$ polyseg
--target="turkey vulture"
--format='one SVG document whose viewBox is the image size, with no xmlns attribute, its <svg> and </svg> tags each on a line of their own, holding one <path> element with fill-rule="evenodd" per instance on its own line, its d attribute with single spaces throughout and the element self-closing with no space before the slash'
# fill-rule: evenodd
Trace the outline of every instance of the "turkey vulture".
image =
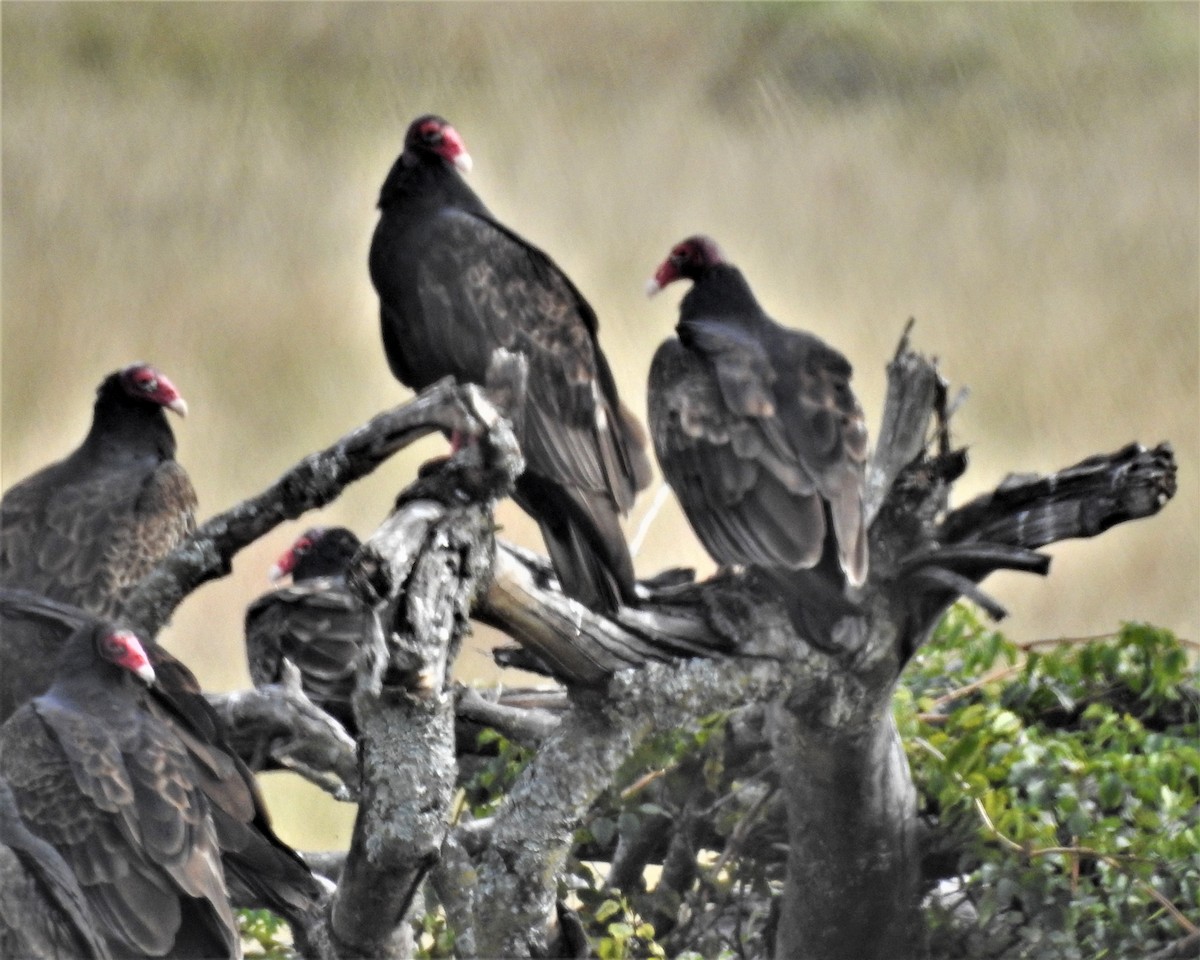
<svg viewBox="0 0 1200 960">
<path fill-rule="evenodd" d="M 195 492 L 185 471 L 174 459 L 176 442 L 163 410 L 186 415 L 187 405 L 169 379 L 150 365 L 137 362 L 109 375 L 98 388 L 91 428 L 81 445 L 66 458 L 40 470 L 9 489 L 0 502 L 0 586 L 22 588 L 87 609 L 98 616 L 115 617 L 132 587 L 194 527 Z"/>
<path fill-rule="evenodd" d="M 230 745 L 223 723 L 210 706 L 190 670 L 157 643 L 148 642 L 143 646 L 158 679 L 146 698 L 146 709 L 172 728 L 189 752 L 200 788 L 206 796 L 217 833 L 230 894 L 237 905 L 269 908 L 287 919 L 299 939 L 315 917 L 324 895 L 320 885 L 297 854 L 274 834 L 254 777 Z M 0 722 L 23 703 L 49 689 L 56 661 L 67 640 L 75 633 L 101 621 L 85 611 L 20 590 L 0 589 Z"/>
<path fill-rule="evenodd" d="M 249 606 L 244 620 L 249 671 L 255 686 L 280 682 L 282 659 L 286 657 L 299 669 L 303 689 L 310 699 L 340 722 L 352 736 L 357 731 L 351 701 L 355 685 L 356 660 L 365 635 L 370 631 L 373 611 L 346 588 L 345 575 L 349 561 L 361 545 L 354 533 L 343 527 L 313 527 L 301 535 L 271 570 L 272 581 L 291 574 L 293 583 L 263 595 Z"/>
<path fill-rule="evenodd" d="M 809 569 L 821 564 L 853 585 L 862 585 L 867 574 L 867 548 L 863 498 L 867 435 L 862 411 L 850 388 L 851 367 L 846 358 L 813 335 L 781 326 L 764 312 L 739 269 L 726 261 L 713 239 L 698 234 L 675 245 L 648 285 L 650 295 L 679 278 L 694 282 L 681 301 L 677 336 L 661 344 L 652 362 L 648 391 L 651 435 L 659 462 L 699 539 L 718 563 L 757 566 L 772 574 Z"/>
<path fill-rule="evenodd" d="M 380 299 L 383 343 L 392 373 L 404 384 L 419 390 L 450 374 L 461 382 L 484 384 L 493 353 L 500 348 L 524 356 L 529 366 L 524 405 L 515 421 L 527 468 L 516 484 L 515 500 L 539 525 L 564 592 L 601 613 L 636 602 L 633 566 L 618 520 L 651 477 L 643 429 L 618 399 L 615 381 L 597 342 L 598 319 L 587 301 L 549 256 L 497 221 L 458 173 L 471 167 L 461 136 L 443 118 L 426 114 L 409 125 L 402 152 L 384 181 L 378 203 L 380 215 L 369 252 L 370 275 Z"/>
<path fill-rule="evenodd" d="M 214 824 L 188 748 L 172 727 L 147 709 L 144 685 L 154 682 L 154 669 L 135 634 L 96 619 L 79 628 L 63 644 L 49 691 L 20 707 L 0 728 L 0 773 L 9 781 L 19 811 L 29 830 L 58 850 L 70 866 L 113 953 L 121 956 L 240 957 L 240 939 L 228 897 Z"/>
<path fill-rule="evenodd" d="M 109 960 L 112 955 L 73 871 L 54 847 L 32 833 L 24 823 L 7 780 L 0 775 L 0 957 L 77 957 L 89 960 Z"/>
</svg>

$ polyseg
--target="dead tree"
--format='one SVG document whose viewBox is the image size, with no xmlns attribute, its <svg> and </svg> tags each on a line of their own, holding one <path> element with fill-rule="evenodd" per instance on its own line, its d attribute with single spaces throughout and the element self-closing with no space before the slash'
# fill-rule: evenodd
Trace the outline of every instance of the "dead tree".
<svg viewBox="0 0 1200 960">
<path fill-rule="evenodd" d="M 966 466 L 965 453 L 950 448 L 946 386 L 932 364 L 908 348 L 907 333 L 888 369 L 888 396 L 870 474 L 871 576 L 849 603 L 830 605 L 820 582 L 798 574 L 782 604 L 777 583 L 730 571 L 701 584 L 665 579 L 647 584 L 646 601 L 609 619 L 594 615 L 558 592 L 544 560 L 494 542 L 491 511 L 523 467 L 511 431 L 476 389 L 439 384 L 296 468 L 266 493 L 205 524 L 143 583 L 127 608 L 137 627 L 153 635 L 191 588 L 228 571 L 232 554 L 282 520 L 326 502 L 400 446 L 430 431 L 456 429 L 478 441 L 415 481 L 359 555 L 353 580 L 379 612 L 379 630 L 366 642 L 357 691 L 359 810 L 350 851 L 322 867 L 339 881 L 322 930 L 309 932 L 331 957 L 405 956 L 402 921 L 423 887 L 434 890 L 456 932 L 458 956 L 569 956 L 581 948 L 556 898 L 555 880 L 590 809 L 634 750 L 649 737 L 718 710 L 757 704 L 786 813 L 787 873 L 779 898 L 774 954 L 778 958 L 902 958 L 922 955 L 915 792 L 891 717 L 890 697 L 904 665 L 956 598 L 968 597 L 997 617 L 1004 611 L 978 585 L 999 568 L 1046 574 L 1050 561 L 1037 548 L 1157 513 L 1175 492 L 1175 467 L 1170 446 L 1122 448 L 1044 477 L 1014 475 L 990 494 L 950 510 L 950 487 Z M 500 626 L 565 686 L 566 698 L 555 713 L 460 697 L 459 708 L 536 747 L 536 754 L 491 818 L 451 820 L 456 769 L 455 696 L 447 675 L 472 616 Z M 226 711 L 231 722 L 274 723 L 287 730 L 296 701 L 294 692 L 260 692 L 259 713 Z M 297 765 L 328 764 L 344 787 L 348 747 L 335 736 Z M 615 873 L 638 874 L 646 856 L 630 836 L 612 855 Z M 689 881 L 687 844 L 659 857 L 681 885 Z"/>
</svg>

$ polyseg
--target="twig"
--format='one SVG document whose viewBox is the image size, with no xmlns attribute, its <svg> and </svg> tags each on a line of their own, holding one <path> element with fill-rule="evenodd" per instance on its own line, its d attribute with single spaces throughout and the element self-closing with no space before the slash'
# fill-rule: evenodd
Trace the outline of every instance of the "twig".
<svg viewBox="0 0 1200 960">
<path fill-rule="evenodd" d="M 456 690 L 456 716 L 472 720 L 484 726 L 494 728 L 509 740 L 524 746 L 535 748 L 558 727 L 561 718 L 541 708 L 522 708 L 489 701 L 472 687 L 458 686 Z"/>
<path fill-rule="evenodd" d="M 629 545 L 631 557 L 637 557 L 653 524 L 661 510 L 669 498 L 671 492 L 669 486 L 664 482 L 660 482 L 656 491 L 639 524 L 636 532 Z"/>
<path fill-rule="evenodd" d="M 338 721 L 312 703 L 301 687 L 299 671 L 284 657 L 281 682 L 254 689 L 209 695 L 207 700 L 222 717 L 241 753 L 249 753 L 243 744 L 265 742 L 268 755 L 279 765 L 292 770 L 339 800 L 356 800 L 358 796 L 358 769 L 355 743 Z"/>
<path fill-rule="evenodd" d="M 1077 637 L 1039 638 L 1015 643 L 1017 647 L 1026 651 L 1038 649 L 1044 647 L 1051 647 L 1075 645 L 1085 645 L 1090 643 L 1116 639 L 1120 634 L 1114 631 L 1108 633 Z M 1178 643 L 1200 650 L 1200 642 L 1182 637 L 1175 637 Z"/>
<path fill-rule="evenodd" d="M 941 707 L 973 692 L 989 684 L 1019 672 L 1024 668 L 1024 664 L 1014 664 L 1014 665 L 1002 668 L 998 668 L 967 684 L 950 691 L 935 699 L 932 703 L 932 707 Z"/>
<path fill-rule="evenodd" d="M 665 767 L 651 770 L 633 782 L 620 793 L 620 799 L 624 801 L 631 798 L 654 782 L 660 779 L 679 766 L 677 762 Z"/>
</svg>

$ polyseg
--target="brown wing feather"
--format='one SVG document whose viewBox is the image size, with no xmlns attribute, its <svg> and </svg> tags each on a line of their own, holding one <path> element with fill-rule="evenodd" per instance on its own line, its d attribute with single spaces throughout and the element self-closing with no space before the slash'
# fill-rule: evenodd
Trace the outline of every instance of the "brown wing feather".
<svg viewBox="0 0 1200 960">
<path fill-rule="evenodd" d="M 91 907 L 119 952 L 162 955 L 171 950 L 180 934 L 182 894 L 207 902 L 203 941 L 215 955 L 231 956 L 238 950 L 236 928 L 227 900 L 211 822 L 203 799 L 189 782 L 190 766 L 178 743 L 141 713 L 123 714 L 121 723 L 104 724 L 88 714 L 71 711 L 43 698 L 17 711 L 2 730 L 3 763 L 23 815 L 32 830 L 56 847 L 72 866 Z"/>
<path fill-rule="evenodd" d="M 159 680 L 146 702 L 146 709 L 170 727 L 187 749 L 197 785 L 208 800 L 230 885 L 240 906 L 267 907 L 285 916 L 295 926 L 311 918 L 322 897 L 322 890 L 298 856 L 275 836 L 252 773 L 236 756 L 219 721 L 189 669 L 158 644 L 146 644 L 146 650 Z M 47 689 L 61 645 L 82 624 L 94 619 L 83 611 L 23 591 L 0 589 L 0 684 L 0 721 L 19 705 Z"/>
<path fill-rule="evenodd" d="M 746 401 L 738 412 L 730 409 L 722 386 L 707 363 L 674 339 L 663 344 L 655 355 L 650 372 L 650 430 L 661 466 L 700 539 L 718 562 L 797 568 L 813 565 L 820 556 L 825 530 L 820 501 L 811 478 L 780 451 L 772 405 L 754 404 L 765 415 L 753 416 L 744 412 L 754 397 L 770 397 L 767 384 L 751 383 L 737 395 Z"/>
<path fill-rule="evenodd" d="M 644 452 L 636 449 L 637 433 L 630 428 L 628 411 L 621 411 L 613 383 L 595 339 L 595 314 L 566 277 L 547 256 L 493 222 L 468 213 L 444 213 L 432 221 L 423 239 L 429 254 L 419 269 L 417 285 L 424 316 L 422 325 L 433 367 L 473 382 L 484 383 L 492 352 L 500 346 L 525 356 L 530 366 L 526 395 L 524 447 L 529 469 L 562 484 L 610 496 L 616 505 L 626 510 L 647 473 Z"/>
<path fill-rule="evenodd" d="M 61 472 L 52 467 L 11 488 L 0 506 L 0 581 L 6 586 L 28 589 L 53 599 L 77 605 L 100 616 L 116 616 L 129 589 L 194 528 L 196 495 L 184 469 L 168 459 L 148 471 L 141 465 L 103 471 L 62 483 Z"/>
<path fill-rule="evenodd" d="M 840 564 L 851 584 L 863 584 L 867 571 L 867 533 L 863 500 L 868 439 L 864 413 L 850 386 L 851 366 L 845 358 L 814 336 L 776 326 L 779 332 L 771 352 L 785 360 L 777 389 L 780 400 L 780 418 L 786 425 L 798 460 L 814 479 L 816 488 L 829 507 L 838 546 Z"/>
<path fill-rule="evenodd" d="M 248 607 L 245 620 L 245 632 L 248 663 L 252 680 L 256 686 L 278 682 L 281 675 L 281 661 L 285 656 L 299 669 L 303 688 L 313 701 L 344 723 L 353 721 L 351 701 L 355 685 L 355 671 L 359 652 L 370 628 L 372 612 L 346 589 L 341 577 L 318 577 L 263 595 Z"/>
<path fill-rule="evenodd" d="M 109 960 L 111 952 L 99 929 L 95 916 L 70 866 L 52 846 L 29 830 L 18 812 L 15 798 L 6 779 L 0 775 L 0 957 L 82 957 L 91 960 Z"/>
<path fill-rule="evenodd" d="M 703 543 L 718 561 L 791 569 L 810 568 L 820 560 L 827 531 L 826 508 L 833 525 L 841 566 L 852 584 L 864 581 L 867 563 L 866 536 L 862 501 L 867 447 L 864 415 L 849 386 L 850 367 L 843 357 L 813 336 L 784 328 L 763 317 L 753 328 L 724 322 L 691 321 L 681 327 L 681 340 L 669 340 L 657 352 L 650 375 L 651 430 L 661 465 Z"/>
</svg>

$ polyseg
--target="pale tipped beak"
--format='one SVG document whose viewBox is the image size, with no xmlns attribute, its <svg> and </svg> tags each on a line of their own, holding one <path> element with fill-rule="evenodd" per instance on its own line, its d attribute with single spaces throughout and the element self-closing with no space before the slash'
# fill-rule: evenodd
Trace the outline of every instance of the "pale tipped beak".
<svg viewBox="0 0 1200 960">
<path fill-rule="evenodd" d="M 647 297 L 652 297 L 658 293 L 662 288 L 662 286 L 656 277 L 650 277 L 645 284 L 645 293 Z"/>
<path fill-rule="evenodd" d="M 156 679 L 156 675 L 152 666 L 148 662 L 144 662 L 135 669 L 136 676 L 148 686 L 153 684 Z"/>
<path fill-rule="evenodd" d="M 167 408 L 175 412 L 181 417 L 186 417 L 188 412 L 188 406 L 185 400 L 178 396 L 166 404 Z"/>
<path fill-rule="evenodd" d="M 469 153 L 464 150 L 454 156 L 453 161 L 454 166 L 462 173 L 469 173 L 473 167 L 473 161 Z"/>
<path fill-rule="evenodd" d="M 275 583 L 281 580 L 289 573 L 278 563 L 272 565 L 268 572 L 268 578 L 270 582 Z"/>
</svg>

